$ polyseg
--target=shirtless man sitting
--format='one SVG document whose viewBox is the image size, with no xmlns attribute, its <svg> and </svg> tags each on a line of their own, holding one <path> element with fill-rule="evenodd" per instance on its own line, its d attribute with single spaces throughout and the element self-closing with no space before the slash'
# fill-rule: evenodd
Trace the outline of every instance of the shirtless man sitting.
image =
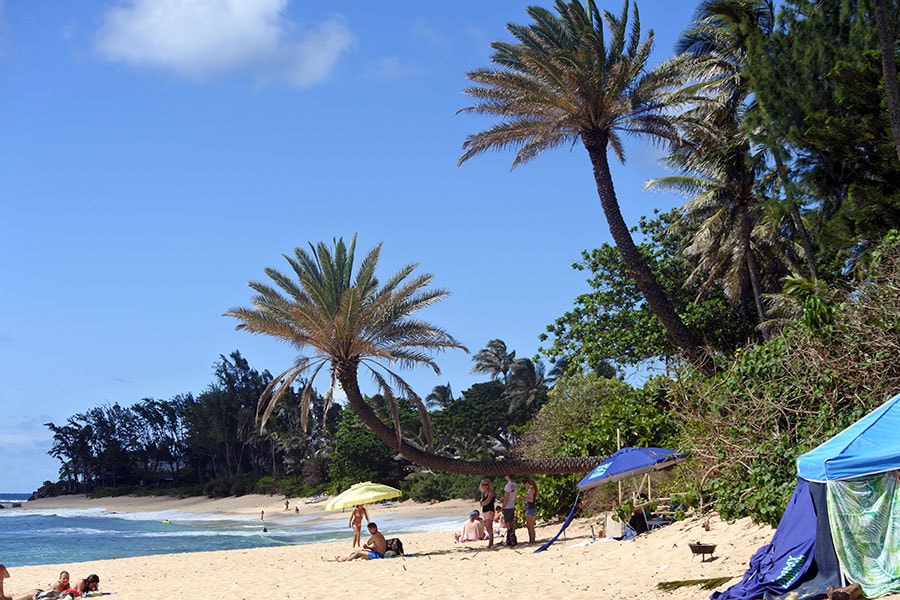
<svg viewBox="0 0 900 600">
<path fill-rule="evenodd" d="M 387 548 L 386 538 L 378 531 L 376 523 L 370 521 L 367 526 L 370 534 L 370 537 L 360 550 L 358 549 L 345 556 L 335 556 L 333 560 L 340 562 L 349 561 L 359 558 L 366 559 L 378 559 L 383 558 Z"/>
</svg>

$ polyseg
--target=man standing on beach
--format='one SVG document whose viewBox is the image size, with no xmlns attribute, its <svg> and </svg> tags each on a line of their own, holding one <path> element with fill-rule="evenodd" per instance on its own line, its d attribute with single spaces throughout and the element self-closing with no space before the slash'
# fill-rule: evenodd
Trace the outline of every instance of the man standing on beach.
<svg viewBox="0 0 900 600">
<path fill-rule="evenodd" d="M 512 475 L 508 474 L 506 476 L 507 483 L 504 488 L 504 496 L 502 505 L 504 522 L 507 529 L 506 536 L 506 542 L 508 546 L 515 546 L 517 542 L 515 532 L 514 510 L 517 491 L 517 486 Z"/>
</svg>

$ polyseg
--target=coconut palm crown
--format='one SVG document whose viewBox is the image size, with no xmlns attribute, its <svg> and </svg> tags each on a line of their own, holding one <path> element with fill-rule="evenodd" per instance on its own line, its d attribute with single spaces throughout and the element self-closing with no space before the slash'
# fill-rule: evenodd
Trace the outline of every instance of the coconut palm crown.
<svg viewBox="0 0 900 600">
<path fill-rule="evenodd" d="M 270 415 L 278 399 L 304 373 L 310 373 L 302 392 L 302 430 L 306 430 L 313 382 L 324 367 L 330 372 L 329 398 L 336 382 L 340 384 L 351 407 L 363 423 L 391 448 L 423 467 L 454 472 L 491 475 L 510 473 L 575 473 L 588 471 L 601 460 L 596 457 L 560 458 L 530 461 L 464 461 L 437 455 L 413 444 L 402 437 L 394 394 L 394 388 L 416 404 L 425 425 L 428 445 L 431 439 L 430 422 L 424 404 L 412 389 L 394 369 L 426 365 L 439 375 L 440 371 L 431 354 L 448 349 L 468 350 L 448 333 L 429 323 L 412 318 L 413 313 L 447 297 L 449 292 L 442 289 L 426 289 L 433 276 L 429 274 L 412 276 L 417 264 L 408 264 L 381 285 L 375 275 L 381 244 L 369 251 L 353 275 L 356 236 L 348 246 L 340 239 L 334 240 L 333 249 L 322 243 L 310 247 L 310 252 L 298 247 L 292 256 L 286 256 L 296 280 L 270 267 L 264 271 L 275 285 L 253 281 L 248 284 L 256 293 L 249 308 L 232 308 L 224 315 L 238 319 L 237 329 L 275 337 L 306 353 L 297 357 L 292 366 L 277 375 L 261 396 L 257 411 L 263 424 Z M 363 398 L 357 377 L 360 366 L 368 371 L 391 406 L 394 428 L 387 427 Z"/>
</svg>

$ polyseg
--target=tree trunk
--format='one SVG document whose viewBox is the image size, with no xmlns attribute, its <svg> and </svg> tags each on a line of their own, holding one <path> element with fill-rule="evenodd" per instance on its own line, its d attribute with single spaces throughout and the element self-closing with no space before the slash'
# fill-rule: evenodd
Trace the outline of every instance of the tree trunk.
<svg viewBox="0 0 900 600">
<path fill-rule="evenodd" d="M 373 431 L 385 444 L 411 461 L 423 467 L 435 470 L 473 475 L 499 477 L 508 474 L 541 474 L 550 475 L 588 473 L 605 458 L 597 457 L 556 458 L 535 460 L 465 461 L 436 455 L 417 448 L 400 439 L 396 432 L 383 423 L 365 401 L 358 387 L 357 374 L 357 365 L 353 364 L 335 365 L 336 375 L 348 399 L 350 405 L 363 423 Z"/>
<path fill-rule="evenodd" d="M 785 193 L 785 197 L 788 203 L 790 215 L 795 228 L 800 238 L 811 279 L 814 281 L 818 280 L 814 252 L 808 231 L 804 223 L 793 194 L 792 185 L 787 176 L 787 172 L 780 155 L 780 148 L 774 148 L 770 146 L 772 155 L 776 166 L 776 171 Z"/>
<path fill-rule="evenodd" d="M 589 154 L 592 163 L 597 190 L 610 232 L 625 266 L 651 310 L 663 324 L 672 340 L 685 354 L 693 365 L 706 376 L 712 376 L 715 372 L 714 363 L 692 331 L 686 326 L 675 310 L 666 292 L 661 288 L 651 270 L 640 254 L 621 213 L 615 192 L 607 157 L 607 135 L 601 132 L 582 132 L 583 143 Z"/>
<path fill-rule="evenodd" d="M 894 46 L 895 46 L 892 12 L 888 0 L 873 0 L 875 17 L 877 25 L 882 62 L 883 76 L 887 107 L 895 150 L 900 161 L 900 84 L 898 80 Z"/>
</svg>

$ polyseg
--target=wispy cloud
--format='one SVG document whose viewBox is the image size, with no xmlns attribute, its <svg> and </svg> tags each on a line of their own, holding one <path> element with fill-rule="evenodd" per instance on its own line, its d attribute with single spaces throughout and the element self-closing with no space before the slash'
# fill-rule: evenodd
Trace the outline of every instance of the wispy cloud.
<svg viewBox="0 0 900 600">
<path fill-rule="evenodd" d="M 137 66 L 168 70 L 182 77 L 199 80 L 227 74 L 246 73 L 263 82 L 284 82 L 297 87 L 308 87 L 326 79 L 341 58 L 351 47 L 355 39 L 343 18 L 336 16 L 310 27 L 302 27 L 285 16 L 286 0 L 128 0 L 125 4 L 110 9 L 104 14 L 95 49 L 107 60 Z"/>
<path fill-rule="evenodd" d="M 364 67 L 364 75 L 367 79 L 382 80 L 394 80 L 418 74 L 423 71 L 417 64 L 402 61 L 396 57 L 385 57 L 377 60 L 367 61 Z"/>
</svg>

